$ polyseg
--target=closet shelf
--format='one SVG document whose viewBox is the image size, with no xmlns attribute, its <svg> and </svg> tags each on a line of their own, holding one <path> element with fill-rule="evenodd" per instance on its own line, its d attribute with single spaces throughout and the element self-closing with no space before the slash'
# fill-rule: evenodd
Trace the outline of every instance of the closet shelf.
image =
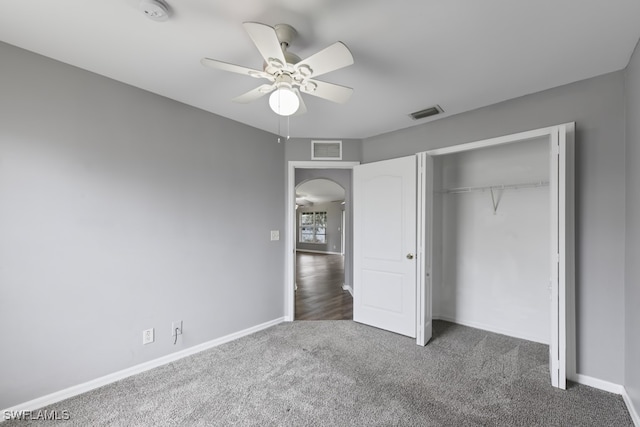
<svg viewBox="0 0 640 427">
<path fill-rule="evenodd" d="M 535 182 L 524 183 L 514 184 L 505 184 L 488 186 L 474 187 L 460 187 L 441 190 L 440 192 L 446 194 L 468 193 L 475 192 L 479 192 L 499 190 L 519 189 L 528 188 L 535 188 L 549 186 L 549 181 L 537 181 Z"/>
</svg>

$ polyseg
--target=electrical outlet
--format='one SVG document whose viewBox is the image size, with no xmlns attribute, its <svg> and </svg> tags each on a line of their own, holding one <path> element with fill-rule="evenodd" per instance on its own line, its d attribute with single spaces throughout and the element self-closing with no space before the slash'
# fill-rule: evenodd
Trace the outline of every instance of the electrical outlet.
<svg viewBox="0 0 640 427">
<path fill-rule="evenodd" d="M 155 342 L 154 341 L 154 328 L 149 328 L 151 329 L 144 330 L 143 333 L 143 344 L 147 344 Z"/>
<path fill-rule="evenodd" d="M 271 230 L 271 241 L 278 241 L 279 239 L 279 230 Z"/>
<path fill-rule="evenodd" d="M 171 336 L 174 337 L 177 335 L 181 335 L 182 333 L 182 321 L 175 321 L 173 322 L 172 323 L 172 331 Z"/>
</svg>

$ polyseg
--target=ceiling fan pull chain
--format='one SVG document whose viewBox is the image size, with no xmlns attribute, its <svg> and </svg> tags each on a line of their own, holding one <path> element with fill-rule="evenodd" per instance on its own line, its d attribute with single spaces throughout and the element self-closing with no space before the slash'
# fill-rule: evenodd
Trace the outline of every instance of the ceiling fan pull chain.
<svg viewBox="0 0 640 427">
<path fill-rule="evenodd" d="M 278 116 L 278 143 L 281 143 L 281 123 L 280 116 Z"/>
</svg>

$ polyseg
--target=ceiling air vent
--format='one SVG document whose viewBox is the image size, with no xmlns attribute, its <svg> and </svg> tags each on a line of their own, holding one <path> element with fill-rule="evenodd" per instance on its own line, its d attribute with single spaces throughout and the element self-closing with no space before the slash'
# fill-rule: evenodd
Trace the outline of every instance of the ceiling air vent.
<svg viewBox="0 0 640 427">
<path fill-rule="evenodd" d="M 441 107 L 437 105 L 432 107 L 415 112 L 410 114 L 410 117 L 415 120 L 421 119 L 442 113 L 443 111 Z"/>
<path fill-rule="evenodd" d="M 342 160 L 342 141 L 311 141 L 311 145 L 312 153 L 311 151 L 312 160 Z"/>
</svg>

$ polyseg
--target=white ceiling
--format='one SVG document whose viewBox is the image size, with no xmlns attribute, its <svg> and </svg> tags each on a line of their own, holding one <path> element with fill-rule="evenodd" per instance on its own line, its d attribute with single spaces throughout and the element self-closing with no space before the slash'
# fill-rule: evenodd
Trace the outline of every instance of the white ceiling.
<svg viewBox="0 0 640 427">
<path fill-rule="evenodd" d="M 253 68 L 261 68 L 262 59 L 242 25 L 245 20 L 270 24 L 289 23 L 301 34 L 289 49 L 304 58 L 339 40 L 345 43 L 353 53 L 355 65 L 324 75 L 319 79 L 355 88 L 349 103 L 340 105 L 306 95 L 307 114 L 290 118 L 291 137 L 338 138 L 363 138 L 434 120 L 411 121 L 407 114 L 437 104 L 449 115 L 624 68 L 640 36 L 640 0 L 549 0 L 527 1 L 501 0 L 245 0 L 167 0 L 174 14 L 167 22 L 154 22 L 139 11 L 139 0 L 0 0 L 0 40 L 208 111 L 277 134 L 279 122 L 284 135 L 288 124 L 268 109 L 267 96 L 250 105 L 236 104 L 230 99 L 262 84 L 260 80 L 203 67 L 199 59 L 209 57 Z"/>
<path fill-rule="evenodd" d="M 296 202 L 299 204 L 307 204 L 303 202 L 306 201 L 313 203 L 322 203 L 336 201 L 343 201 L 345 198 L 345 191 L 341 186 L 330 180 L 320 178 L 307 181 L 299 185 L 296 189 Z"/>
</svg>

